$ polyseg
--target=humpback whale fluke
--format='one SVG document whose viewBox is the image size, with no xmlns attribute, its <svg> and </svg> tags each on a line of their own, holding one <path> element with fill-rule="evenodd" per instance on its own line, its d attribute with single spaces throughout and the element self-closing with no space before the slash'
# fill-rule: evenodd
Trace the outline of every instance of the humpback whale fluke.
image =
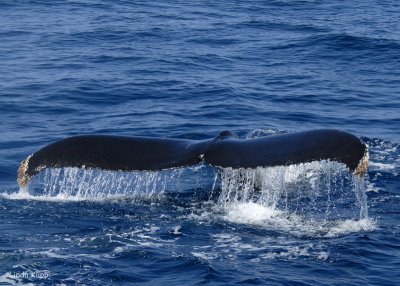
<svg viewBox="0 0 400 286">
<path fill-rule="evenodd" d="M 361 139 L 349 133 L 337 130 L 322 129 L 302 132 L 274 135 L 250 139 L 240 139 L 228 131 L 223 131 L 215 138 L 204 140 L 194 140 L 163 138 L 114 136 L 106 135 L 86 135 L 70 137 L 51 143 L 23 160 L 19 168 L 17 181 L 20 187 L 24 187 L 34 175 L 46 168 L 76 167 L 81 168 L 96 168 L 106 170 L 133 171 L 151 171 L 188 166 L 203 162 L 217 167 L 246 168 L 281 166 L 324 160 L 336 161 L 344 164 L 354 173 L 362 176 L 365 172 L 368 164 L 368 147 Z"/>
</svg>

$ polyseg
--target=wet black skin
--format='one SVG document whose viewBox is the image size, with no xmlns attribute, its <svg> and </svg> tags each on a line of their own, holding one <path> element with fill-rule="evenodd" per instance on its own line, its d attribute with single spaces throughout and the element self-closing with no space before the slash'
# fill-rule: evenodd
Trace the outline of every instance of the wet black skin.
<svg viewBox="0 0 400 286">
<path fill-rule="evenodd" d="M 88 135 L 69 137 L 50 144 L 42 148 L 31 156 L 26 173 L 30 178 L 45 168 L 56 167 L 73 167 L 96 168 L 107 170 L 136 171 L 152 171 L 193 165 L 203 161 L 208 164 L 220 167 L 245 168 L 280 166 L 324 160 L 336 161 L 345 164 L 351 171 L 355 170 L 366 151 L 366 145 L 357 137 L 349 133 L 337 130 L 322 129 L 302 132 L 274 135 L 251 139 L 240 139 L 228 131 L 221 132 L 216 138 L 204 140 L 194 140 L 140 137 L 131 137 L 100 135 Z"/>
</svg>

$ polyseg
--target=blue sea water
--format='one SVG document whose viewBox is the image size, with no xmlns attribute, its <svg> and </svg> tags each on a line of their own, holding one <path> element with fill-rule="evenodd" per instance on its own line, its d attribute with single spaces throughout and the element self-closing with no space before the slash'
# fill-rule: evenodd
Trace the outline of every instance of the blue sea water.
<svg viewBox="0 0 400 286">
<path fill-rule="evenodd" d="M 400 127 L 400 6 L 398 1 L 295 1 L 102 1 L 98 0 L 54 1 L 2 0 L 0 4 L 0 201 L 0 285 L 203 285 L 400 285 Z M 231 130 L 243 138 L 306 130 L 316 128 L 335 128 L 358 134 L 370 147 L 370 167 L 363 180 L 354 179 L 341 165 L 330 162 L 318 162 L 302 165 L 251 170 L 217 170 L 205 165 L 158 172 L 109 172 L 71 168 L 47 170 L 38 175 L 28 189 L 20 190 L 16 183 L 16 172 L 21 160 L 48 143 L 74 134 L 108 134 L 202 139 L 216 136 L 221 130 Z"/>
</svg>

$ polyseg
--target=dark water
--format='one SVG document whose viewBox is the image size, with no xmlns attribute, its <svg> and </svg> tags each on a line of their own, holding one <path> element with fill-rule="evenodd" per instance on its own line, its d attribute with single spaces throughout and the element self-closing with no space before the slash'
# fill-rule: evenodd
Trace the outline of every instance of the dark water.
<svg viewBox="0 0 400 286">
<path fill-rule="evenodd" d="M 60 1 L 6 1 L 0 1 L 0 268 L 0 285 L 107 285 L 116 284 L 179 285 L 183 284 L 340 285 L 400 285 L 400 279 L 400 158 L 400 95 L 400 5 L 395 1 Z M 362 182 L 355 180 L 338 164 L 322 162 L 297 166 L 241 171 L 228 170 L 216 171 L 207 166 L 152 173 L 131 173 L 86 171 L 75 169 L 49 170 L 39 175 L 28 190 L 19 190 L 16 181 L 16 171 L 21 160 L 49 142 L 74 134 L 100 134 L 139 135 L 201 139 L 211 137 L 228 128 L 243 137 L 258 136 L 325 127 L 342 129 L 360 136 L 370 146 L 370 169 Z"/>
</svg>

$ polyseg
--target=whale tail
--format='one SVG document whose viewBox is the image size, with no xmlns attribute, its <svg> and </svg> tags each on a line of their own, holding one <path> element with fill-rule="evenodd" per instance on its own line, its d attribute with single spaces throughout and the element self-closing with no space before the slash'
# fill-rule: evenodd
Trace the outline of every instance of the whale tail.
<svg viewBox="0 0 400 286">
<path fill-rule="evenodd" d="M 18 171 L 17 181 L 20 187 L 25 187 L 34 175 L 46 168 L 76 167 L 81 168 L 96 168 L 106 170 L 131 171 L 152 171 L 189 166 L 202 162 L 218 167 L 247 168 L 282 166 L 325 160 L 335 161 L 345 164 L 352 173 L 363 176 L 368 166 L 368 147 L 362 140 L 351 134 L 343 131 L 322 129 L 302 132 L 282 134 L 250 139 L 239 139 L 231 133 L 225 131 L 215 138 L 201 141 L 192 140 L 139 137 L 130 137 L 99 135 L 76 136 L 63 139 L 47 145 L 22 161 Z"/>
</svg>

